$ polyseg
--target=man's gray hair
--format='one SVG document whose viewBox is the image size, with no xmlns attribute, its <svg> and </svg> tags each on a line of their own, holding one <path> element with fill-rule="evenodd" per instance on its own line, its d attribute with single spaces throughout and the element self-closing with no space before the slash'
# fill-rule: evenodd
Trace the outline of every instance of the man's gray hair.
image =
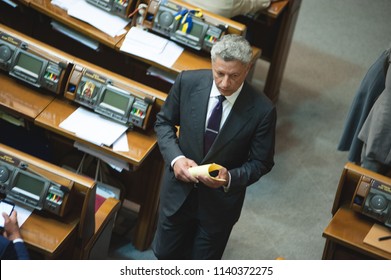
<svg viewBox="0 0 391 280">
<path fill-rule="evenodd" d="M 213 62 L 218 57 L 226 61 L 239 61 L 245 64 L 250 64 L 252 57 L 252 48 L 248 41 L 243 37 L 239 35 L 233 34 L 229 34 L 223 36 L 220 40 L 213 45 L 211 51 L 211 58 Z"/>
</svg>

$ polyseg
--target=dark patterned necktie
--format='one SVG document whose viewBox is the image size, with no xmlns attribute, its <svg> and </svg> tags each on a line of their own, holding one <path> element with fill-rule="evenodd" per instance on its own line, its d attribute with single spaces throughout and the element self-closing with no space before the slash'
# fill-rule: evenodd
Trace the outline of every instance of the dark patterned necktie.
<svg viewBox="0 0 391 280">
<path fill-rule="evenodd" d="M 206 155 L 213 143 L 216 137 L 219 132 L 220 124 L 222 116 L 223 103 L 226 98 L 222 95 L 217 96 L 219 100 L 218 102 L 214 108 L 208 121 L 207 127 L 204 136 L 204 154 Z"/>
</svg>

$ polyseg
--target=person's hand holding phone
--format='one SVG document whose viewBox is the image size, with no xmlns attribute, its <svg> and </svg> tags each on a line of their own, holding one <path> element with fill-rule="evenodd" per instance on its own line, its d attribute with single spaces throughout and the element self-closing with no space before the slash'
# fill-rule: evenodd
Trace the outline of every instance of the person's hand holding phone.
<svg viewBox="0 0 391 280">
<path fill-rule="evenodd" d="M 2 213 L 2 215 L 4 219 L 4 229 L 3 236 L 9 239 L 10 240 L 21 239 L 20 229 L 18 223 L 17 217 L 17 213 L 16 211 L 12 211 L 11 215 L 6 215 L 6 213 Z"/>
<path fill-rule="evenodd" d="M 5 200 L 1 200 L 0 203 L 0 215 L 1 213 L 0 220 L 0 228 L 3 229 L 4 227 L 5 217 L 4 219 L 3 213 L 7 214 L 7 217 L 9 217 L 13 211 L 13 210 L 15 206 L 13 203 Z"/>
<path fill-rule="evenodd" d="M 15 205 L 11 202 L 5 200 L 1 200 L 0 203 L 0 212 L 1 214 L 0 219 L 1 227 L 3 231 L 3 236 L 9 240 L 13 240 L 21 238 L 21 236 L 17 218 L 17 213 L 14 209 Z"/>
</svg>

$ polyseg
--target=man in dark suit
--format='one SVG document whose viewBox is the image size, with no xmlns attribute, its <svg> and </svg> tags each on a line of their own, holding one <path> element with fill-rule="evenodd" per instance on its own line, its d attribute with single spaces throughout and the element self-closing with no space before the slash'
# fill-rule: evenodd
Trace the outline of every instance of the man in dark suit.
<svg viewBox="0 0 391 280">
<path fill-rule="evenodd" d="M 185 71 L 180 73 L 168 95 L 162 110 L 157 115 L 155 130 L 157 134 L 159 147 L 166 164 L 161 189 L 159 218 L 153 245 L 154 253 L 158 259 L 221 259 L 232 229 L 239 218 L 245 196 L 246 188 L 271 170 L 274 164 L 274 156 L 276 113 L 274 105 L 264 94 L 257 91 L 245 81 L 251 67 L 252 49 L 248 42 L 242 37 L 237 35 L 225 35 L 219 42 L 215 43 L 211 51 L 212 70 Z M 217 137 L 208 152 L 204 153 L 204 135 L 211 112 L 218 101 L 219 94 L 225 96 L 220 127 Z M 218 171 L 217 180 L 210 176 L 192 176 L 188 168 L 210 163 L 215 163 L 224 167 Z"/>
<path fill-rule="evenodd" d="M 17 220 L 17 212 L 14 210 L 9 217 L 6 213 L 2 213 L 4 220 L 4 230 L 3 235 L 0 235 L 0 259 L 5 260 L 29 260 L 29 254 L 21 237 L 19 226 Z"/>
</svg>

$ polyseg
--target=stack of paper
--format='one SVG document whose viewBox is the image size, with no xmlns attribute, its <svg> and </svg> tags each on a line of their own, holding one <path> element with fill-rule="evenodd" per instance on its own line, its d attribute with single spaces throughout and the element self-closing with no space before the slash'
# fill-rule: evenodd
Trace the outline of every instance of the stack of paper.
<svg viewBox="0 0 391 280">
<path fill-rule="evenodd" d="M 88 3 L 84 0 L 52 0 L 52 4 L 60 7 L 67 10 L 69 16 L 71 16 L 83 21 L 93 26 L 112 37 L 118 36 L 126 33 L 125 27 L 130 23 L 131 19 L 125 19 L 115 15 L 109 13 L 95 6 Z"/>
<path fill-rule="evenodd" d="M 175 62 L 184 50 L 183 48 L 171 41 L 163 38 L 159 36 L 148 32 L 140 28 L 134 27 L 129 30 L 121 47 L 120 50 L 155 62 L 167 67 L 170 68 Z"/>
<path fill-rule="evenodd" d="M 71 114 L 68 118 L 61 122 L 59 126 L 64 129 L 75 133 L 78 137 L 100 146 L 103 145 L 110 146 L 126 132 L 128 128 L 127 126 L 114 122 L 99 115 L 95 113 L 80 107 Z"/>
</svg>

